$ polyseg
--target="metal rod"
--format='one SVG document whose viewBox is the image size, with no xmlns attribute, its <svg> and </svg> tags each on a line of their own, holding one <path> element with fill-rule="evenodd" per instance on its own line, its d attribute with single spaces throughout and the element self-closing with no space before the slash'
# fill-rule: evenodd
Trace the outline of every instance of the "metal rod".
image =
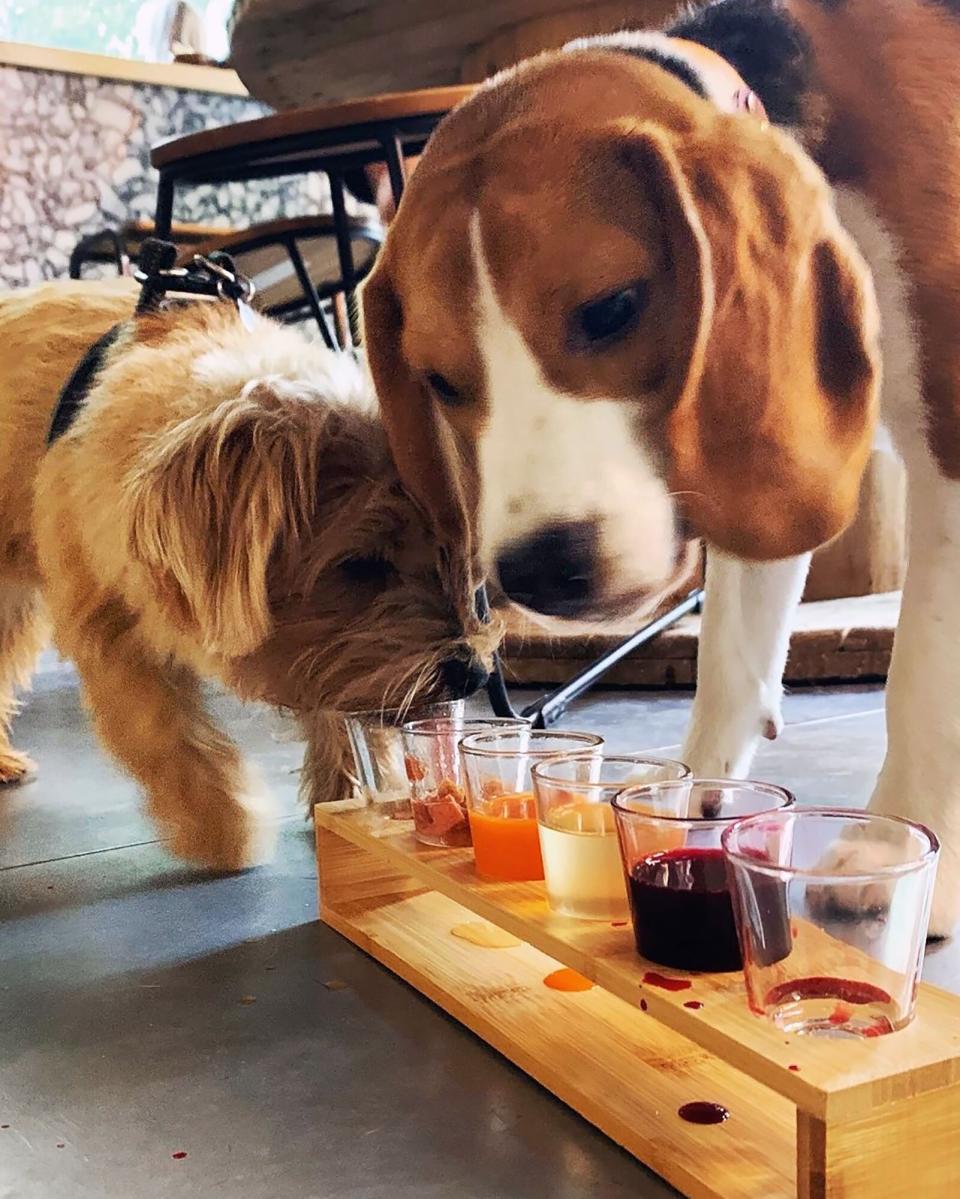
<svg viewBox="0 0 960 1199">
<path fill-rule="evenodd" d="M 387 167 L 392 191 L 392 195 L 395 207 L 399 205 L 405 185 L 406 175 L 402 141 L 395 132 L 391 138 L 384 139 L 382 145 Z"/>
<path fill-rule="evenodd" d="M 646 625 L 635 634 L 591 664 L 560 687 L 523 709 L 521 715 L 532 719 L 534 727 L 545 729 L 560 719 L 571 702 L 588 690 L 619 661 L 701 606 L 705 591 L 699 588 L 692 591 L 670 610 Z"/>
<path fill-rule="evenodd" d="M 359 343 L 359 334 L 354 293 L 356 283 L 350 223 L 345 204 L 343 179 L 339 174 L 331 173 L 329 179 L 335 234 L 343 288 L 347 300 L 348 318 L 351 336 L 355 345 Z"/>
<path fill-rule="evenodd" d="M 336 339 L 324 313 L 321 301 L 298 246 L 295 238 L 289 237 L 284 243 L 300 284 L 325 344 L 330 350 L 339 349 Z"/>
<path fill-rule="evenodd" d="M 168 239 L 171 233 L 172 223 L 175 179 L 172 173 L 161 171 L 157 195 L 153 235 L 159 239 Z"/>
</svg>

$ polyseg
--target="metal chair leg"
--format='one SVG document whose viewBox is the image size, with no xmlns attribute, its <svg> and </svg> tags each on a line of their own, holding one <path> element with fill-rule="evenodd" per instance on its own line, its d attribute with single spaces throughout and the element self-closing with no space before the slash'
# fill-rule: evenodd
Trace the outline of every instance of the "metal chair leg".
<svg viewBox="0 0 960 1199">
<path fill-rule="evenodd" d="M 406 172 L 402 141 L 395 135 L 391 138 L 384 139 L 381 144 L 386 162 L 395 207 L 399 206 L 405 185 Z"/>
<path fill-rule="evenodd" d="M 123 239 L 115 230 L 106 229 L 96 233 L 82 237 L 71 253 L 68 269 L 69 278 L 76 280 L 81 279 L 83 266 L 88 260 L 88 250 L 99 242 L 106 240 L 110 242 L 114 260 L 119 277 L 127 274 L 129 259 Z"/>
<path fill-rule="evenodd" d="M 340 175 L 331 172 L 329 179 L 336 241 L 343 288 L 347 299 L 348 319 L 351 335 L 355 345 L 359 343 L 359 332 L 355 299 L 355 288 L 356 280 L 349 220 L 346 210 L 343 181 Z"/>
<path fill-rule="evenodd" d="M 329 349 L 334 350 L 339 348 L 332 329 L 323 310 L 321 301 L 295 239 L 291 237 L 284 243 L 300 284 L 325 344 Z"/>
<path fill-rule="evenodd" d="M 173 179 L 168 173 L 161 171 L 158 187 L 154 224 L 154 237 L 164 240 L 169 238 L 172 226 L 174 191 L 175 184 Z"/>
</svg>

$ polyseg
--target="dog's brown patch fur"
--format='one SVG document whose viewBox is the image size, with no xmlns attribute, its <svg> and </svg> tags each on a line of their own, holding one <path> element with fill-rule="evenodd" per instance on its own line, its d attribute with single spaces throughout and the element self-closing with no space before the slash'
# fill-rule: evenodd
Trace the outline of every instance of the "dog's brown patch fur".
<svg viewBox="0 0 960 1199">
<path fill-rule="evenodd" d="M 199 681 L 213 677 L 242 696 L 288 706 L 301 717 L 310 742 L 303 782 L 308 800 L 333 798 L 345 780 L 345 751 L 330 710 L 397 706 L 443 694 L 439 665 L 457 654 L 488 660 L 497 634 L 474 615 L 472 579 L 462 547 L 438 544 L 396 478 L 373 402 L 352 365 L 306 343 L 297 333 L 263 320 L 251 335 L 228 305 L 194 304 L 132 323 L 112 350 L 72 428 L 48 450 L 44 444 L 55 399 L 81 354 L 110 326 L 131 317 L 134 295 L 128 284 L 52 284 L 0 299 L 0 431 L 0 781 L 18 778 L 28 765 L 7 740 L 15 684 L 24 682 L 47 631 L 48 610 L 59 649 L 76 661 L 100 739 L 144 786 L 151 813 L 182 857 L 221 869 L 249 865 L 265 853 L 264 796 L 238 751 L 204 711 Z"/>
<path fill-rule="evenodd" d="M 957 116 L 957 90 L 960 85 L 960 11 L 928 0 L 850 0 L 827 7 L 813 0 L 789 0 L 788 6 L 811 40 L 818 86 L 828 105 L 827 133 L 819 154 L 829 175 L 852 184 L 870 196 L 903 250 L 903 265 L 912 282 L 912 305 L 922 346 L 921 367 L 929 444 L 942 472 L 950 478 L 960 478 L 960 238 L 960 120 Z"/>
</svg>

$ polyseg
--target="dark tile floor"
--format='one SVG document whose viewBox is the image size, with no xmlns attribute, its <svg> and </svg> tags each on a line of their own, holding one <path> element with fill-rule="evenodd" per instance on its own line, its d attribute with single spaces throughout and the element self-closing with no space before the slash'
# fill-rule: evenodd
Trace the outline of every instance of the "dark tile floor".
<svg viewBox="0 0 960 1199">
<path fill-rule="evenodd" d="M 317 922 L 311 839 L 295 808 L 297 745 L 276 740 L 269 717 L 222 700 L 217 703 L 281 797 L 285 814 L 278 858 L 272 867 L 229 878 L 206 880 L 172 860 L 139 813 L 135 788 L 108 763 L 90 739 L 71 671 L 49 662 L 17 725 L 18 743 L 35 753 L 42 767 L 38 780 L 0 798 L 0 1199 L 213 1199 L 565 1199 L 669 1196 L 672 1191 L 427 1002 Z M 797 692 L 786 699 L 787 730 L 779 742 L 764 749 L 755 773 L 790 785 L 807 800 L 858 803 L 866 799 L 882 752 L 883 722 L 879 689 Z M 620 749 L 675 746 L 690 704 L 687 696 L 600 692 L 570 713 L 565 726 L 595 728 Z M 960 985 L 960 957 L 949 945 L 928 959 L 928 977 Z"/>
</svg>

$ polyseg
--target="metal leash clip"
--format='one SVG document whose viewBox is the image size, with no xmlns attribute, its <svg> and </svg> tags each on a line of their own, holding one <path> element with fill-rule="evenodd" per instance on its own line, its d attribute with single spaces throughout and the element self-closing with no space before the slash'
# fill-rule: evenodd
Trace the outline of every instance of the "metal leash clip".
<svg viewBox="0 0 960 1199">
<path fill-rule="evenodd" d="M 193 264 L 198 270 L 208 272 L 215 277 L 218 298 L 230 300 L 235 303 L 250 303 L 256 291 L 253 281 L 239 272 L 236 268 L 231 257 L 224 252 L 216 251 L 209 256 L 194 255 Z"/>
<path fill-rule="evenodd" d="M 215 251 L 206 256 L 195 254 L 189 268 L 176 266 L 177 250 L 173 243 L 149 237 L 143 243 L 134 277 L 141 284 L 141 294 L 137 308 L 138 313 L 155 311 L 169 292 L 229 301 L 236 305 L 246 325 L 250 324 L 249 304 L 256 291 L 252 281 L 237 270 L 231 256 L 222 251 Z"/>
</svg>

